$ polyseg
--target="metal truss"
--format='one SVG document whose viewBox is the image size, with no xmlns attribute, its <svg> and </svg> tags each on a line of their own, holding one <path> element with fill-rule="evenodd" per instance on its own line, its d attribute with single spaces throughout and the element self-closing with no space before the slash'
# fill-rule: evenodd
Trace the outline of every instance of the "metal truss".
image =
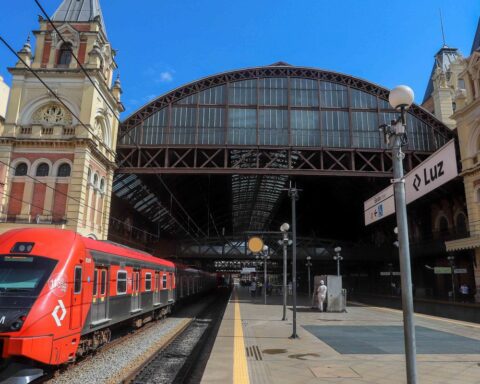
<svg viewBox="0 0 480 384">
<path fill-rule="evenodd" d="M 116 173 L 149 174 L 212 174 L 289 175 L 369 176 L 378 177 L 390 177 L 392 173 L 392 160 L 390 151 L 382 149 L 328 148 L 309 148 L 303 147 L 293 148 L 263 148 L 257 147 L 251 148 L 199 146 L 195 147 L 122 146 L 117 149 L 118 168 Z M 426 159 L 432 153 L 421 151 L 406 151 L 405 167 L 408 171 Z"/>
<path fill-rule="evenodd" d="M 250 68 L 223 73 L 193 82 L 172 91 L 158 98 L 128 117 L 120 127 L 119 140 L 134 128 L 138 126 L 146 119 L 158 111 L 179 100 L 210 88 L 236 81 L 261 78 L 278 77 L 286 77 L 310 79 L 316 79 L 335 83 L 351 87 L 368 93 L 377 96 L 382 99 L 388 100 L 389 90 L 361 79 L 356 78 L 345 74 L 305 67 L 296 67 L 288 65 L 284 63 L 278 63 L 270 66 Z M 454 136 L 449 129 L 433 115 L 419 106 L 415 104 L 410 107 L 409 112 L 423 121 L 446 138 L 450 138 Z"/>
</svg>

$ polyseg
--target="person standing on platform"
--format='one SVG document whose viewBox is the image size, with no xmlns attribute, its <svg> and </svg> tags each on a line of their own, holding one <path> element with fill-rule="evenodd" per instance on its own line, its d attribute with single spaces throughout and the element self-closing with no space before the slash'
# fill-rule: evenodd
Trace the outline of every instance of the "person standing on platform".
<svg viewBox="0 0 480 384">
<path fill-rule="evenodd" d="M 254 279 L 251 283 L 249 288 L 251 296 L 254 297 L 255 297 L 256 291 L 256 283 Z"/>
<path fill-rule="evenodd" d="M 326 298 L 327 292 L 327 286 L 325 285 L 323 279 L 322 281 L 321 279 L 320 284 L 317 289 L 318 307 L 318 309 L 321 311 L 319 312 L 323 312 L 323 305 Z"/>
<path fill-rule="evenodd" d="M 464 283 L 462 284 L 461 285 L 459 291 L 460 289 L 460 291 L 462 302 L 466 302 L 468 301 L 469 291 L 469 287 Z"/>
</svg>

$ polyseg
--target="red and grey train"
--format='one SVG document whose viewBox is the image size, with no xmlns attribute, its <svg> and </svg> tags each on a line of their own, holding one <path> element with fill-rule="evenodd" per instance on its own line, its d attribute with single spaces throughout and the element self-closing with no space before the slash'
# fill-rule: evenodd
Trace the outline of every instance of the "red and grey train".
<svg viewBox="0 0 480 384">
<path fill-rule="evenodd" d="M 80 356 L 101 346 L 109 341 L 112 326 L 127 322 L 139 326 L 153 319 L 166 315 L 176 301 L 211 289 L 216 286 L 216 275 L 173 263 L 121 245 L 89 239 L 72 231 L 41 228 L 12 230 L 0 235 L 0 346 L 3 358 L 42 363 L 48 365 L 60 365 L 74 360 Z"/>
</svg>

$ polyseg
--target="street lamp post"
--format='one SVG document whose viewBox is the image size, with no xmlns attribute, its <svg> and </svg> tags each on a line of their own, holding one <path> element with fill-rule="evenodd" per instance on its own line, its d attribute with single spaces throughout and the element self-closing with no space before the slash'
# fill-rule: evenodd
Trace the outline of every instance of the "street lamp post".
<svg viewBox="0 0 480 384">
<path fill-rule="evenodd" d="M 396 121 L 392 121 L 390 125 L 384 125 L 380 126 L 380 130 L 384 133 L 386 143 L 392 147 L 393 179 L 395 202 L 397 223 L 400 260 L 400 264 L 402 295 L 402 303 L 403 311 L 407 382 L 409 384 L 416 384 L 417 380 L 415 330 L 414 326 L 412 284 L 410 258 L 406 204 L 405 193 L 405 185 L 403 165 L 403 160 L 405 156 L 401 147 L 407 145 L 406 124 L 406 110 L 413 104 L 414 94 L 410 87 L 401 85 L 393 89 L 389 95 L 389 102 L 393 108 L 400 110 L 400 116 Z"/>
<path fill-rule="evenodd" d="M 311 295 L 311 274 L 310 269 L 312 265 L 311 260 L 311 256 L 307 256 L 306 259 L 307 260 L 306 264 L 308 276 L 308 296 L 310 299 Z"/>
<path fill-rule="evenodd" d="M 341 247 L 337 247 L 335 248 L 334 249 L 335 254 L 336 253 L 333 258 L 337 263 L 337 276 L 340 276 L 340 263 L 343 259 L 344 258 L 340 255 L 341 249 L 342 251 Z"/>
<path fill-rule="evenodd" d="M 267 261 L 270 257 L 269 256 L 269 249 L 267 245 L 264 245 L 263 248 L 263 252 L 262 256 L 264 264 L 264 303 L 266 306 L 267 302 Z"/>
<path fill-rule="evenodd" d="M 455 303 L 456 300 L 455 283 L 455 279 L 454 275 L 455 271 L 455 256 L 451 255 L 450 254 L 447 258 L 450 264 L 451 274 L 451 278 L 452 294 L 452 298 Z"/>
<path fill-rule="evenodd" d="M 287 223 L 281 224 L 280 230 L 283 234 L 283 238 L 281 242 L 283 246 L 283 315 L 282 319 L 283 321 L 287 320 L 286 312 L 287 300 L 287 246 L 289 245 L 288 232 L 291 226 Z"/>
<path fill-rule="evenodd" d="M 290 183 L 288 194 L 291 199 L 292 221 L 292 271 L 293 305 L 292 334 L 290 338 L 293 339 L 299 338 L 296 331 L 296 311 L 297 313 L 296 304 L 296 290 L 297 286 L 296 277 L 296 202 L 299 197 L 299 190 L 294 186 Z"/>
<path fill-rule="evenodd" d="M 392 263 L 388 263 L 389 272 L 390 278 L 390 287 L 391 295 L 394 296 L 393 279 L 393 265 Z"/>
</svg>

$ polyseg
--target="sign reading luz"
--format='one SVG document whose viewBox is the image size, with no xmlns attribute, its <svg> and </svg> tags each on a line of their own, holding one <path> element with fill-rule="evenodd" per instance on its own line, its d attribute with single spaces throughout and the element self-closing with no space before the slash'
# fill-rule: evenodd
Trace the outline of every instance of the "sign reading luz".
<svg viewBox="0 0 480 384">
<path fill-rule="evenodd" d="M 454 178 L 458 175 L 458 170 L 456 157 L 455 144 L 453 139 L 446 144 L 405 176 L 406 203 L 408 204 L 428 193 Z M 390 185 L 379 193 L 366 201 L 364 203 L 365 225 L 368 225 L 392 214 L 395 213 L 394 194 L 393 185 Z"/>
</svg>

